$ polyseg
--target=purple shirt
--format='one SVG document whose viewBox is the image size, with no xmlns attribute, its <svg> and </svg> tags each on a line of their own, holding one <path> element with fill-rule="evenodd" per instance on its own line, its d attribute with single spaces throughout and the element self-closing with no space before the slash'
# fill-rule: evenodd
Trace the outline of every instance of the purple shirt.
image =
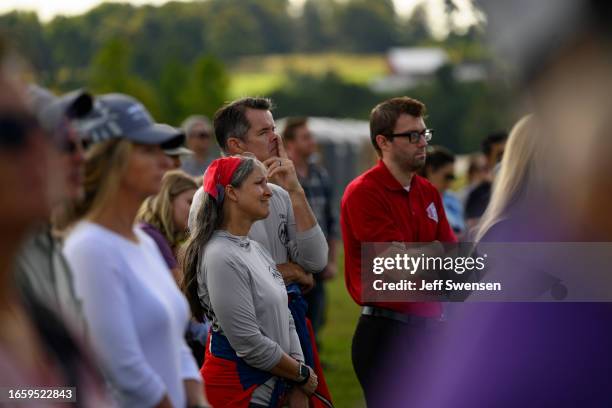
<svg viewBox="0 0 612 408">
<path fill-rule="evenodd" d="M 140 222 L 138 226 L 152 238 L 156 244 L 159 249 L 161 254 L 167 265 L 169 269 L 173 269 L 179 265 L 174 254 L 167 240 L 161 232 L 156 228 L 150 224 L 144 222 Z"/>
</svg>

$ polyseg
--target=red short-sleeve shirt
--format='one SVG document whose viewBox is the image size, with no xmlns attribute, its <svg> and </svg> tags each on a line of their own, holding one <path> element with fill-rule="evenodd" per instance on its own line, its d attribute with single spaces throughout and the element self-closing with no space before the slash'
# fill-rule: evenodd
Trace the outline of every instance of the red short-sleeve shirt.
<svg viewBox="0 0 612 408">
<path fill-rule="evenodd" d="M 361 299 L 361 243 L 366 242 L 404 242 L 425 243 L 437 240 L 441 242 L 456 242 L 457 240 L 447 220 L 439 192 L 429 181 L 417 175 L 413 177 L 408 191 L 394 178 L 381 159 L 378 164 L 353 180 L 346 188 L 341 203 L 341 224 L 345 255 L 345 280 L 347 288 L 353 299 L 360 305 L 364 304 Z M 428 317 L 438 317 L 441 312 L 441 305 L 436 302 L 381 302 L 373 305 L 409 314 Z M 431 205 L 435 206 L 436 217 L 427 216 L 432 213 Z"/>
</svg>

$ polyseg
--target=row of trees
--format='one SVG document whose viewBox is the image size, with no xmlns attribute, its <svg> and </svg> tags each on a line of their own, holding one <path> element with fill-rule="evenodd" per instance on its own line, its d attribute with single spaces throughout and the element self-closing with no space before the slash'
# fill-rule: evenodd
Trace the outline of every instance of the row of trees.
<svg viewBox="0 0 612 408">
<path fill-rule="evenodd" d="M 161 6 L 135 6 L 125 3 L 104 3 L 82 15 L 70 17 L 57 17 L 43 25 L 33 13 L 13 12 L 0 16 L 0 32 L 4 31 L 19 44 L 20 50 L 50 82 L 64 82 L 68 76 L 82 81 L 82 75 L 99 49 L 113 39 L 119 39 L 131 44 L 134 70 L 144 79 L 151 80 L 158 79 L 168 61 L 190 65 L 203 54 L 212 54 L 226 62 L 238 57 L 248 55 L 321 51 L 348 52 L 385 52 L 392 46 L 422 44 L 430 39 L 423 5 L 419 6 L 411 18 L 401 18 L 395 11 L 392 0 L 306 0 L 300 14 L 291 13 L 289 0 L 198 0 L 191 2 L 171 2 Z M 447 12 L 449 16 L 455 11 L 449 6 Z"/>
<path fill-rule="evenodd" d="M 226 68 L 235 58 L 247 55 L 275 53 L 339 51 L 362 52 L 383 52 L 394 45 L 418 45 L 432 42 L 423 7 L 419 7 L 410 19 L 399 18 L 390 0 L 306 0 L 300 15 L 290 14 L 288 0 L 207 0 L 187 3 L 171 2 L 159 7 L 147 6 L 135 7 L 128 4 L 105 3 L 80 16 L 58 17 L 43 25 L 33 13 L 11 12 L 0 17 L 0 28 L 32 65 L 40 83 L 60 91 L 86 86 L 96 93 L 121 92 L 133 95 L 142 101 L 160 121 L 176 125 L 190 113 L 202 113 L 210 116 L 228 97 L 230 76 Z M 454 81 L 448 67 L 438 73 L 438 79 L 406 92 L 432 107 L 428 124 L 436 129 L 436 141 L 460 152 L 474 149 L 486 131 L 507 126 L 509 107 L 502 102 L 510 100 L 506 89 L 495 83 L 485 82 L 462 84 Z M 317 76 L 293 73 L 279 88 L 269 93 L 279 107 L 275 116 L 302 115 L 366 118 L 372 106 L 390 95 L 378 95 L 366 87 L 347 82 L 333 73 Z M 483 56 L 483 47 L 477 29 L 464 34 L 452 33 L 443 43 L 454 60 Z M 447 0 L 447 16 L 452 14 L 452 2 Z"/>
</svg>

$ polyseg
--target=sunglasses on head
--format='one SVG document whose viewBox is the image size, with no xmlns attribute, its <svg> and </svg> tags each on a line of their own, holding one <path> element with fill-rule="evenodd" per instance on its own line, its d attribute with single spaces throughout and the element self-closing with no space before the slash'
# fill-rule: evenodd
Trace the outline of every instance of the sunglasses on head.
<svg viewBox="0 0 612 408">
<path fill-rule="evenodd" d="M 40 125 L 39 121 L 32 115 L 25 113 L 17 113 L 13 114 L 0 114 L 0 148 L 10 150 L 17 150 L 22 148 L 26 145 L 29 135 L 34 131 L 44 131 Z M 71 154 L 75 153 L 83 144 L 77 136 L 71 137 L 69 133 L 70 131 L 70 123 L 66 118 L 60 125 L 56 131 L 48 133 L 53 144 L 58 150 L 64 153 Z"/>
</svg>

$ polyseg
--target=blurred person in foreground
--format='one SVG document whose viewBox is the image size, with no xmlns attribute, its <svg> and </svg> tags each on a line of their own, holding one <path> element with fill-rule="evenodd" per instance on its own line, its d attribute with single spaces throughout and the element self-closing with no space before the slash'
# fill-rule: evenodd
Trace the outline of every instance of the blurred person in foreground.
<svg viewBox="0 0 612 408">
<path fill-rule="evenodd" d="M 210 121 L 207 117 L 200 115 L 193 115 L 185 119 L 181 127 L 186 139 L 186 147 L 190 150 L 190 154 L 181 154 L 181 169 L 193 177 L 202 177 L 206 169 L 210 164 L 214 158 L 211 154 L 210 150 L 213 131 Z"/>
<path fill-rule="evenodd" d="M 407 243 L 426 244 L 432 255 L 442 255 L 441 242 L 457 242 L 448 223 L 440 194 L 432 184 L 416 173 L 426 164 L 426 148 L 434 133 L 425 124 L 426 106 L 419 101 L 405 96 L 383 101 L 372 109 L 370 116 L 370 135 L 372 144 L 379 157 L 378 164 L 356 178 L 346 188 L 341 204 L 341 222 L 345 253 L 345 278 L 347 288 L 353 300 L 363 308 L 352 341 L 352 362 L 369 407 L 388 406 L 381 403 L 381 389 L 385 382 L 395 377 L 398 370 L 391 366 L 396 354 L 395 343 L 400 340 L 401 350 L 409 355 L 416 351 L 422 342 L 427 342 L 430 336 L 436 338 L 445 321 L 441 302 L 364 302 L 363 297 L 368 288 L 362 284 L 364 276 L 369 273 L 366 265 L 362 267 L 363 243 L 388 243 L 397 248 L 400 254 L 419 256 L 423 251 L 405 247 Z"/>
<path fill-rule="evenodd" d="M 597 286 L 610 293 L 609 251 L 596 270 L 592 270 L 590 251 L 612 241 L 612 217 L 608 214 L 612 202 L 610 112 L 609 96 L 612 85 L 612 52 L 610 48 L 612 7 L 608 1 L 571 1 L 512 2 L 496 1 L 482 2 L 491 29 L 489 36 L 498 53 L 519 69 L 521 83 L 537 120 L 523 120 L 513 130 L 500 172 L 501 181 L 493 196 L 479 232 L 479 247 L 496 242 L 521 243 L 534 246 L 544 242 L 554 249 L 587 248 L 571 259 L 544 253 L 529 268 L 531 272 L 544 271 L 555 275 L 561 267 L 583 286 Z M 446 335 L 446 341 L 435 346 L 417 372 L 406 369 L 402 377 L 419 379 L 409 387 L 398 382 L 388 396 L 390 405 L 409 400 L 414 407 L 515 407 L 519 406 L 592 407 L 612 406 L 612 395 L 609 387 L 612 382 L 612 303 L 588 299 L 582 302 L 528 303 L 492 303 L 466 304 Z M 526 155 L 521 147 L 535 147 L 535 156 Z M 557 257 L 570 263 L 560 266 Z M 525 287 L 530 277 L 523 273 Z"/>
<path fill-rule="evenodd" d="M 14 264 L 18 253 L 23 250 L 22 245 L 32 230 L 47 222 L 51 209 L 56 203 L 54 193 L 48 189 L 59 187 L 65 179 L 64 168 L 58 166 L 57 148 L 27 107 L 25 89 L 21 83 L 12 78 L 15 73 L 5 66 L 5 50 L 0 42 L 0 184 L 2 188 L 0 192 L 1 241 L 0 250 L 0 327 L 0 386 L 18 390 L 48 387 L 76 387 L 77 391 L 63 392 L 65 398 L 76 397 L 76 407 L 103 407 L 112 406 L 105 397 L 103 383 L 92 361 L 58 315 L 51 308 L 50 300 L 42 297 L 29 286 L 19 288 L 14 271 Z M 57 401 L 39 400 L 20 401 L 19 406 L 32 407 L 55 407 Z M 3 397 L 11 397 L 5 388 Z"/>
<path fill-rule="evenodd" d="M 306 316 L 307 305 L 303 298 L 302 293 L 311 289 L 314 282 L 312 275 L 320 272 L 326 268 L 328 249 L 326 239 L 308 203 L 303 189 L 299 183 L 293 162 L 288 158 L 282 140 L 275 130 L 275 123 L 271 111 L 273 107 L 270 99 L 247 97 L 226 104 L 215 113 L 214 122 L 215 136 L 220 149 L 227 155 L 234 155 L 249 152 L 265 165 L 271 176 L 268 185 L 272 193 L 270 200 L 270 213 L 265 219 L 254 222 L 248 236 L 262 245 L 272 256 L 286 284 L 290 300 L 289 304 L 303 351 L 305 363 L 315 369 L 319 382 L 315 399 L 310 402 L 316 406 L 329 406 L 331 399 L 319 361 L 312 326 Z M 189 229 L 194 232 L 197 228 L 196 216 L 203 201 L 203 187 L 196 192 L 190 212 Z"/>
<path fill-rule="evenodd" d="M 327 172 L 324 167 L 313 160 L 317 149 L 316 142 L 309 128 L 307 118 L 289 118 L 286 122 L 282 135 L 287 151 L 288 157 L 293 161 L 300 184 L 304 191 L 315 216 L 327 240 L 329 249 L 328 262 L 324 271 L 314 275 L 315 285 L 313 289 L 304 296 L 309 305 L 307 315 L 310 319 L 317 339 L 317 343 L 320 348 L 320 341 L 318 334 L 325 322 L 326 309 L 327 305 L 325 289 L 325 282 L 335 277 L 337 272 L 336 259 L 336 217 L 332 208 L 333 202 L 333 187 Z"/>
<path fill-rule="evenodd" d="M 258 243 L 247 236 L 253 223 L 269 216 L 271 192 L 267 183 L 267 171 L 263 164 L 252 157 L 234 156 L 214 160 L 204 178 L 204 201 L 197 216 L 197 225 L 186 248 L 184 263 L 184 289 L 190 303 L 194 317 L 200 321 L 206 317 L 213 324 L 202 373 L 208 395 L 213 405 L 221 407 L 276 407 L 288 395 L 290 407 L 309 407 L 308 397 L 317 387 L 317 377 L 313 370 L 306 365 L 293 319 L 288 307 L 288 299 L 283 279 L 269 253 Z"/>
<path fill-rule="evenodd" d="M 188 303 L 178 288 L 154 240 L 134 225 L 135 216 L 142 203 L 147 197 L 158 193 L 163 175 L 171 165 L 162 148 L 177 146 L 183 141 L 177 130 L 165 125 L 155 124 L 146 109 L 135 99 L 123 94 L 109 94 L 96 97 L 93 113 L 79 123 L 79 129 L 90 143 L 86 156 L 84 198 L 74 215 L 78 221 L 66 239 L 64 253 L 75 273 L 75 285 L 82 302 L 92 342 L 118 403 L 124 407 L 173 407 L 200 406 L 206 403 L 199 373 L 194 359 L 184 340 L 184 335 L 189 319 Z"/>
<path fill-rule="evenodd" d="M 29 99 L 39 121 L 47 134 L 51 136 L 55 150 L 53 156 L 55 162 L 51 167 L 57 183 L 51 183 L 48 188 L 51 198 L 51 211 L 48 221 L 39 226 L 38 231 L 30 237 L 20 252 L 15 268 L 20 288 L 26 293 L 34 294 L 49 307 L 54 310 L 79 337 L 83 337 L 86 331 L 80 303 L 74 291 L 73 275 L 62 253 L 62 239 L 61 222 L 57 222 L 53 225 L 52 220 L 62 220 L 68 207 L 82 197 L 83 169 L 83 148 L 72 122 L 90 112 L 93 105 L 93 99 L 87 92 L 76 91 L 58 98 L 45 89 L 30 84 L 28 91 Z"/>
<path fill-rule="evenodd" d="M 445 211 L 450 225 L 457 237 L 461 238 L 465 230 L 465 225 L 463 217 L 463 206 L 460 200 L 454 193 L 450 191 L 451 184 L 455 181 L 455 155 L 449 150 L 441 146 L 432 146 L 428 152 L 426 162 L 421 175 L 431 182 L 441 195 Z"/>
</svg>

